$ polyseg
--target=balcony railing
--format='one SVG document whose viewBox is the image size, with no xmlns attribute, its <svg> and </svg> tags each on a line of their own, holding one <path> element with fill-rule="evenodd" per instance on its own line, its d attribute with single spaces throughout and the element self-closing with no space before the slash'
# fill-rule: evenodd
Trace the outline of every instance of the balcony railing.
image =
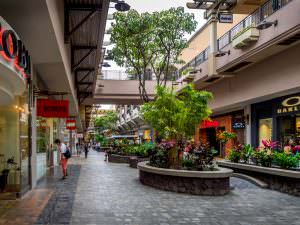
<svg viewBox="0 0 300 225">
<path fill-rule="evenodd" d="M 276 1 L 272 0 L 268 0 L 261 6 L 255 11 L 233 27 L 232 29 L 227 32 L 217 40 L 218 51 L 219 50 L 220 50 L 232 42 L 234 36 L 241 31 L 248 27 L 252 26 L 256 26 L 264 20 L 275 12 L 282 8 L 286 5 L 293 0 L 278 0 Z M 179 70 L 180 75 L 186 68 L 190 67 L 194 67 L 198 66 L 202 63 L 208 59 L 208 56 L 209 46 L 192 60 Z"/>
</svg>

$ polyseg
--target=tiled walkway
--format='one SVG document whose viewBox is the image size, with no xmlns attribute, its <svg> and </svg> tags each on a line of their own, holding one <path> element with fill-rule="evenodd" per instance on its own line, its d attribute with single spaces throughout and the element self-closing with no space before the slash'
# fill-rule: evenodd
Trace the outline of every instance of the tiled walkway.
<svg viewBox="0 0 300 225">
<path fill-rule="evenodd" d="M 16 203 L 0 216 L 0 224 L 8 225 L 13 224 L 19 225 L 26 224 L 65 224 L 84 225 L 88 224 L 107 225 L 160 225 L 199 224 L 208 225 L 212 224 L 229 225 L 269 225 L 300 224 L 300 198 L 273 191 L 258 188 L 240 179 L 232 178 L 231 183 L 234 188 L 229 195 L 222 197 L 208 197 L 194 196 L 161 191 L 140 184 L 138 180 L 138 170 L 130 168 L 126 165 L 111 164 L 104 162 L 102 153 L 91 152 L 88 159 L 79 158 L 73 160 L 68 179 L 64 181 L 59 180 L 60 174 L 56 173 L 40 184 L 37 189 L 33 191 L 23 199 Z"/>
</svg>

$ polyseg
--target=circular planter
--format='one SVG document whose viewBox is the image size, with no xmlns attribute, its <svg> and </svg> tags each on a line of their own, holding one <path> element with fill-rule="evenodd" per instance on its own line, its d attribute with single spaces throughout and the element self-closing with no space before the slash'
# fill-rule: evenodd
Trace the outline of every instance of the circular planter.
<svg viewBox="0 0 300 225">
<path fill-rule="evenodd" d="M 135 156 L 131 156 L 133 157 L 130 157 L 129 162 L 129 166 L 132 168 L 137 168 L 138 163 L 140 162 L 149 161 L 149 158 L 144 158 Z"/>
<path fill-rule="evenodd" d="M 114 154 L 108 154 L 108 162 L 115 163 L 129 163 L 130 156 L 125 156 Z"/>
<path fill-rule="evenodd" d="M 184 170 L 166 169 L 153 167 L 148 165 L 148 162 L 138 162 L 139 176 L 140 182 L 145 185 L 151 186 L 159 189 L 169 191 L 183 193 L 187 193 L 197 195 L 218 196 L 227 194 L 230 190 L 230 177 L 233 173 L 233 170 L 225 168 L 219 168 L 214 171 L 190 171 Z"/>
</svg>

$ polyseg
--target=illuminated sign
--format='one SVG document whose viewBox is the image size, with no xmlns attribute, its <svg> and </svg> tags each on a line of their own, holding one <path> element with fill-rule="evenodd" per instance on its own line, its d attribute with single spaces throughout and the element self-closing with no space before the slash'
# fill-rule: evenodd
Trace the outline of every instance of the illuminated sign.
<svg viewBox="0 0 300 225">
<path fill-rule="evenodd" d="M 37 116 L 39 116 L 49 118 L 68 118 L 69 116 L 69 101 L 67 100 L 56 100 L 42 99 L 38 99 L 37 102 Z"/>
<path fill-rule="evenodd" d="M 7 63 L 9 63 L 13 62 L 15 69 L 21 73 L 22 73 L 23 77 L 25 78 L 31 74 L 31 68 L 30 57 L 24 45 L 21 40 L 19 40 L 17 35 L 13 30 L 9 28 L 5 28 L 3 25 L 5 24 L 4 20 L 0 17 L 0 53 L 1 55 Z"/>
<path fill-rule="evenodd" d="M 204 120 L 201 124 L 200 127 L 201 128 L 203 129 L 208 128 L 215 128 L 219 127 L 219 122 L 217 121 Z"/>
<path fill-rule="evenodd" d="M 290 97 L 282 101 L 280 107 L 278 107 L 277 112 L 277 114 L 290 113 L 295 112 L 299 112 L 300 110 L 300 96 L 292 96 L 294 97 Z"/>
<path fill-rule="evenodd" d="M 74 119 L 67 119 L 66 122 L 66 129 L 71 130 L 75 130 L 76 128 L 76 120 Z"/>
</svg>

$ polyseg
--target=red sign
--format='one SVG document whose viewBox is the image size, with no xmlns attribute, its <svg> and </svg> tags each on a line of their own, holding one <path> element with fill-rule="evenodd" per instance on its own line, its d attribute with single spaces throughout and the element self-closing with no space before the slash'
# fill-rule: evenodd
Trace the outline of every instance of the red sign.
<svg viewBox="0 0 300 225">
<path fill-rule="evenodd" d="M 31 66 L 30 57 L 24 45 L 21 40 L 18 40 L 17 36 L 13 30 L 9 29 L 3 29 L 2 25 L 0 20 L 0 53 L 4 59 L 8 62 L 13 62 L 16 69 L 22 73 L 24 78 L 26 77 L 26 74 L 29 75 L 31 74 Z"/>
<path fill-rule="evenodd" d="M 71 130 L 75 130 L 76 128 L 76 120 L 74 119 L 67 119 L 66 122 L 66 129 Z"/>
<path fill-rule="evenodd" d="M 208 128 L 215 128 L 219 127 L 219 123 L 218 121 L 214 121 L 204 120 L 201 124 L 201 126 L 199 126 L 203 129 Z"/>
<path fill-rule="evenodd" d="M 69 116 L 69 101 L 67 100 L 56 100 L 42 99 L 38 99 L 37 102 L 37 116 L 39 116 L 49 118 L 68 118 Z"/>
</svg>

